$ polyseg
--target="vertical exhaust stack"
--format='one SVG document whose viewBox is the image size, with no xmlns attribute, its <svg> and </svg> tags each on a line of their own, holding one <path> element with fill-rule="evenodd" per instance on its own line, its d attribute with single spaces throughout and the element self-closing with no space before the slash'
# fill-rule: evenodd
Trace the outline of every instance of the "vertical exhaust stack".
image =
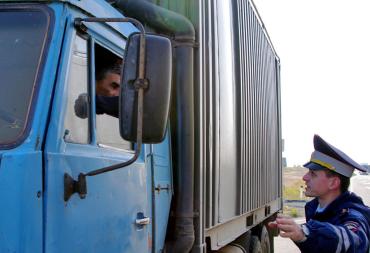
<svg viewBox="0 0 370 253">
<path fill-rule="evenodd" d="M 175 97 L 176 117 L 175 122 L 175 145 L 176 149 L 173 153 L 176 158 L 176 167 L 175 172 L 177 176 L 177 180 L 175 192 L 176 199 L 175 208 L 175 241 L 167 248 L 167 252 L 186 253 L 191 251 L 195 240 L 194 231 L 194 144 L 194 78 L 193 71 L 194 53 L 193 49 L 195 42 L 195 31 L 191 22 L 183 16 L 143 0 L 117 0 L 115 4 L 118 8 L 124 12 L 126 16 L 132 17 L 138 20 L 154 29 L 159 33 L 164 34 L 171 37 L 175 44 L 174 52 L 175 70 L 174 77 L 176 94 Z"/>
</svg>

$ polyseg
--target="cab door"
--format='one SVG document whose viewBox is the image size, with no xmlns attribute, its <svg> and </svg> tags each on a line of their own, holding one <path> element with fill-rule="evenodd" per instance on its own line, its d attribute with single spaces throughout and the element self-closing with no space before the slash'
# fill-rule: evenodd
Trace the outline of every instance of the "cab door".
<svg viewBox="0 0 370 253">
<path fill-rule="evenodd" d="M 94 31 L 99 31 L 105 35 L 100 38 L 98 33 L 79 34 L 75 29 L 67 29 L 55 93 L 50 125 L 47 137 L 44 160 L 45 166 L 44 186 L 45 190 L 45 212 L 44 219 L 45 235 L 44 244 L 45 252 L 150 252 L 150 226 L 145 224 L 137 224 L 139 220 L 148 217 L 145 221 L 150 221 L 149 213 L 147 177 L 146 154 L 147 147 L 144 145 L 142 153 L 135 163 L 127 167 L 107 173 L 87 178 L 87 194 L 85 199 L 81 199 L 77 194 L 73 194 L 68 201 L 64 201 L 64 174 L 68 173 L 76 180 L 79 174 L 129 160 L 133 155 L 133 143 L 125 143 L 120 137 L 118 131 L 118 119 L 105 115 L 95 115 L 95 78 L 96 50 L 107 50 L 109 57 L 98 59 L 101 61 L 123 55 L 124 40 L 115 34 L 110 34 L 106 26 L 100 25 Z M 82 116 L 76 111 L 77 100 L 81 95 L 85 96 L 87 103 L 84 107 L 88 115 Z M 112 38 L 112 42 L 108 42 L 107 38 Z M 119 41 L 121 45 L 113 43 Z"/>
</svg>

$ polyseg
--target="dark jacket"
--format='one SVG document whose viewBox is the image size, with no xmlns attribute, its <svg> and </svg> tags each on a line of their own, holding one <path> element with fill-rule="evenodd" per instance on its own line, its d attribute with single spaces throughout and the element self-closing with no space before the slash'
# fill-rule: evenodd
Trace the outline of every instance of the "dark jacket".
<svg viewBox="0 0 370 253">
<path fill-rule="evenodd" d="M 95 96 L 96 104 L 96 114 L 104 114 L 104 113 L 117 118 L 119 117 L 119 96 L 110 97 L 104 96 L 97 96 L 99 95 Z M 83 93 L 78 96 L 79 97 L 75 100 L 74 109 L 76 116 L 82 119 L 86 119 L 89 115 L 89 104 L 90 104 L 88 95 L 87 93 Z M 0 117 L 1 117 L 7 121 L 10 121 L 2 115 L 1 109 L 0 112 Z"/>
<path fill-rule="evenodd" d="M 104 96 L 98 96 L 97 94 L 96 99 L 96 114 L 104 114 L 104 113 L 117 118 L 119 117 L 119 96 L 110 97 Z"/>
<path fill-rule="evenodd" d="M 370 209 L 362 203 L 362 199 L 353 193 L 347 191 L 341 195 L 326 207 L 324 211 L 320 213 L 315 213 L 319 202 L 316 198 L 306 204 L 305 208 L 306 214 L 306 225 L 309 231 L 309 234 L 306 241 L 297 244 L 301 251 L 301 252 L 308 253 L 312 252 L 317 253 L 342 253 L 346 252 L 351 253 L 364 253 L 369 251 L 370 215 Z"/>
</svg>

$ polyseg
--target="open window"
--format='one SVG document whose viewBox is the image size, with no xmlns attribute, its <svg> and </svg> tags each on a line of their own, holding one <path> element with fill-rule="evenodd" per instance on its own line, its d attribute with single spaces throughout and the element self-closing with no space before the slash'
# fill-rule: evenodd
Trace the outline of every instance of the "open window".
<svg viewBox="0 0 370 253">
<path fill-rule="evenodd" d="M 127 150 L 133 150 L 133 144 L 122 139 L 119 132 L 119 122 L 118 118 L 110 115 L 115 114 L 118 116 L 118 98 L 120 89 L 121 67 L 123 62 L 122 57 L 115 54 L 109 50 L 97 44 L 94 45 L 95 55 L 95 79 L 96 83 L 95 88 L 96 94 L 96 106 L 97 110 L 96 119 L 96 136 L 98 145 L 102 147 L 110 147 Z M 105 112 L 100 103 L 105 103 L 105 108 L 109 110 Z M 106 108 L 108 103 L 113 108 Z"/>
</svg>

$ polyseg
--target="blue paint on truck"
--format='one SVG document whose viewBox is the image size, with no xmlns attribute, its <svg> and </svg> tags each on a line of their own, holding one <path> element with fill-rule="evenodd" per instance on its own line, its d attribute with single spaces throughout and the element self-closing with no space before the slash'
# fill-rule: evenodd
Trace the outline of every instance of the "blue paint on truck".
<svg viewBox="0 0 370 253">
<path fill-rule="evenodd" d="M 0 196 L 3 204 L 1 212 L 0 233 L 0 252 L 148 252 L 151 234 L 148 227 L 138 228 L 134 222 L 139 212 L 148 215 L 151 211 L 151 180 L 147 178 L 151 169 L 151 157 L 154 153 L 149 145 L 145 145 L 138 161 L 127 168 L 94 178 L 89 179 L 89 198 L 81 202 L 77 195 L 72 197 L 68 202 L 63 201 L 63 176 L 66 171 L 73 175 L 127 160 L 131 157 L 132 151 L 99 146 L 96 135 L 95 118 L 91 117 L 88 143 L 83 144 L 66 141 L 65 122 L 68 117 L 68 101 L 69 77 L 73 64 L 73 42 L 78 35 L 74 25 L 74 18 L 85 17 L 88 13 L 105 17 L 121 17 L 123 16 L 104 1 L 63 1 L 49 4 L 26 3 L 6 4 L 8 11 L 27 13 L 40 13 L 46 21 L 44 42 L 35 80 L 30 96 L 29 108 L 25 120 L 22 133 L 8 143 L 0 143 L 6 150 L 1 150 L 0 182 L 1 180 Z M 113 29 L 101 25 L 91 24 L 89 37 L 85 42 L 86 50 L 94 43 L 100 43 L 122 56 L 125 45 L 125 38 L 138 29 L 130 24 L 115 23 Z M 85 90 L 93 90 L 92 81 Z M 169 181 L 169 174 L 164 176 L 164 181 Z M 90 115 L 95 115 L 93 106 Z"/>
</svg>

